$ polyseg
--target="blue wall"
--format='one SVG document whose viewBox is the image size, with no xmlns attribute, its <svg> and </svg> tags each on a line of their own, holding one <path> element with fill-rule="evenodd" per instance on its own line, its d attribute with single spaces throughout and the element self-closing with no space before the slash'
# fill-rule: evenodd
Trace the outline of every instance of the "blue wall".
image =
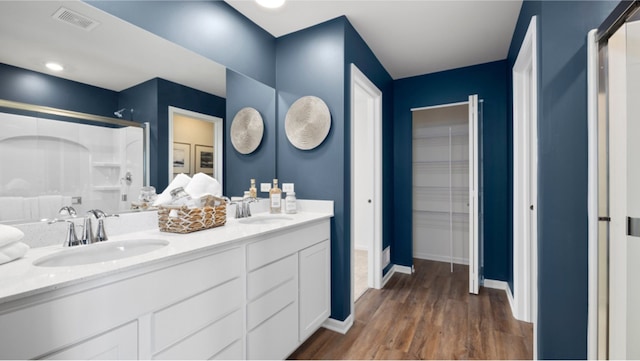
<svg viewBox="0 0 640 361">
<path fill-rule="evenodd" d="M 275 38 L 222 1 L 86 1 L 91 5 L 105 11 L 219 63 L 229 68 L 249 76 L 271 86 L 275 85 Z"/>
<path fill-rule="evenodd" d="M 113 112 L 118 110 L 118 93 L 113 91 L 69 80 L 0 63 L 0 99 L 8 100 L 75 111 L 114 118 Z"/>
<path fill-rule="evenodd" d="M 350 92 L 351 82 L 350 64 L 355 64 L 362 73 L 383 93 L 382 100 L 382 164 L 382 190 L 383 194 L 382 205 L 383 226 L 382 231 L 383 249 L 391 245 L 393 234 L 393 186 L 394 182 L 393 165 L 393 80 L 365 42 L 349 22 L 345 20 L 345 77 L 344 81 L 345 91 L 345 119 L 350 119 L 351 109 L 351 96 Z M 350 172 L 351 163 L 348 154 L 345 158 L 345 199 L 350 201 L 351 193 L 349 187 L 351 183 Z M 350 120 L 345 123 L 345 148 L 347 152 L 350 148 L 351 131 Z M 350 220 L 350 206 L 345 209 L 345 218 Z M 346 232 L 350 235 L 350 226 L 347 221 Z M 391 254 L 395 252 L 392 246 Z"/>
<path fill-rule="evenodd" d="M 383 93 L 383 208 L 383 246 L 390 245 L 393 227 L 392 219 L 393 207 L 392 196 L 393 170 L 391 166 L 393 115 L 392 78 L 345 17 L 340 17 L 313 27 L 277 39 L 276 82 L 278 93 L 278 112 L 277 175 L 281 182 L 296 182 L 296 194 L 299 198 L 335 200 L 335 216 L 332 222 L 332 319 L 343 320 L 349 316 L 351 287 L 350 276 L 350 172 L 350 64 L 354 63 Z M 299 150 L 290 144 L 284 132 L 284 121 L 287 111 L 296 100 L 305 95 L 316 95 L 325 101 L 332 115 L 331 129 L 327 138 L 318 148 L 306 151 Z"/>
<path fill-rule="evenodd" d="M 256 180 L 260 198 L 268 195 L 259 193 L 259 183 L 271 183 L 276 176 L 276 94 L 275 89 L 231 70 L 227 70 L 226 80 L 227 88 L 227 94 L 225 132 L 225 174 L 226 196 L 242 196 L 244 191 L 249 189 L 251 177 Z M 253 107 L 259 112 L 263 119 L 264 125 L 264 133 L 263 138 L 258 148 L 250 154 L 245 155 L 236 151 L 230 139 L 230 130 L 233 119 L 238 111 L 246 107 Z"/>
<path fill-rule="evenodd" d="M 395 252 L 392 258 L 393 263 L 409 266 L 413 264 L 412 253 L 412 113 L 410 109 L 420 107 L 467 101 L 470 94 L 477 94 L 483 101 L 483 109 L 481 141 L 483 155 L 482 172 L 484 191 L 484 270 L 486 279 L 505 280 L 509 277 L 510 239 L 507 233 L 510 216 L 509 207 L 511 196 L 508 190 L 508 141 L 510 134 L 507 129 L 507 64 L 505 60 L 463 68 L 398 80 L 394 81 L 394 172 L 395 176 L 394 187 L 394 244 Z"/>
<path fill-rule="evenodd" d="M 587 356 L 588 265 L 587 176 L 587 47 L 586 42 L 588 30 L 597 28 L 619 2 L 615 1 L 551 1 L 531 2 L 527 1 L 523 6 L 509 52 L 509 67 L 513 65 L 532 15 L 539 15 L 539 106 L 538 135 L 539 139 L 538 250 L 538 357 L 545 359 L 581 359 Z"/>
<path fill-rule="evenodd" d="M 334 216 L 332 220 L 331 261 L 332 318 L 343 320 L 350 314 L 349 298 L 350 294 L 350 259 L 346 212 L 348 205 L 345 196 L 345 140 L 344 47 L 345 18 L 340 18 L 276 39 L 276 86 L 278 93 L 277 176 L 281 182 L 294 182 L 296 186 L 296 196 L 300 199 L 322 199 L 335 201 Z M 314 149 L 305 151 L 295 148 L 287 139 L 284 130 L 284 120 L 289 107 L 299 98 L 307 95 L 317 96 L 325 101 L 331 114 L 331 129 L 323 143 Z"/>
<path fill-rule="evenodd" d="M 156 78 L 123 91 L 119 107 L 134 108 L 133 118 L 137 121 L 150 122 L 150 134 L 151 141 L 150 160 L 150 183 L 160 192 L 165 189 L 169 182 L 168 156 L 169 152 L 168 139 L 169 130 L 168 123 L 168 107 L 171 106 L 225 119 L 226 100 L 223 98 L 159 78 Z"/>
</svg>

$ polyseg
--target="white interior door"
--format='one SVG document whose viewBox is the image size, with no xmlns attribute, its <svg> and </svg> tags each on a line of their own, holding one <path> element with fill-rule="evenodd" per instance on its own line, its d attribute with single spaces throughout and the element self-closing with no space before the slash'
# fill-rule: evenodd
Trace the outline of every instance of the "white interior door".
<svg viewBox="0 0 640 361">
<path fill-rule="evenodd" d="M 478 141 L 478 95 L 471 95 L 469 98 L 469 192 L 469 292 L 477 295 L 479 291 L 480 279 L 479 255 L 480 249 L 479 241 L 478 206 L 478 176 L 479 172 Z"/>
<path fill-rule="evenodd" d="M 514 316 L 520 320 L 534 323 L 534 358 L 537 349 L 536 345 L 537 291 L 537 157 L 538 152 L 537 141 L 537 93 L 537 18 L 533 16 L 513 68 L 513 226 Z"/>
<path fill-rule="evenodd" d="M 610 214 L 611 218 L 609 252 L 610 299 L 609 306 L 609 359 L 640 359 L 640 291 L 640 284 L 635 277 L 640 273 L 640 193 L 640 163 L 637 158 L 640 153 L 640 110 L 637 105 L 640 94 L 640 21 L 624 24 L 609 40 L 609 114 Z"/>
<path fill-rule="evenodd" d="M 378 289 L 382 287 L 382 171 L 382 93 L 355 65 L 351 64 L 351 185 L 351 215 L 350 219 L 351 229 L 351 309 L 354 314 L 354 249 L 361 246 L 368 249 L 368 286 Z"/>
</svg>

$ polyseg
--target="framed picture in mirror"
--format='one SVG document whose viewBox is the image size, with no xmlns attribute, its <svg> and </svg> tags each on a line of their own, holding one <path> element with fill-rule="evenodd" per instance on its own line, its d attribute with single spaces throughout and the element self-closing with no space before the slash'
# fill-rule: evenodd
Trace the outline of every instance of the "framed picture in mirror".
<svg viewBox="0 0 640 361">
<path fill-rule="evenodd" d="M 195 173 L 201 172 L 209 175 L 213 177 L 214 169 L 214 152 L 212 146 L 199 145 L 195 145 Z"/>
<path fill-rule="evenodd" d="M 191 159 L 190 155 L 191 145 L 187 143 L 175 142 L 173 144 L 173 173 L 183 173 L 190 174 L 190 167 Z"/>
</svg>

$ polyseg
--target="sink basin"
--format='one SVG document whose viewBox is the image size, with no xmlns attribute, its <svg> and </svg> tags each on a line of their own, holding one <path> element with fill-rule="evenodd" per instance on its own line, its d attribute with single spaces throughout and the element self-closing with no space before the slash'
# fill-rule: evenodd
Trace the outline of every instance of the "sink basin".
<svg viewBox="0 0 640 361">
<path fill-rule="evenodd" d="M 69 248 L 51 255 L 45 256 L 38 259 L 33 262 L 34 266 L 47 267 L 58 267 L 82 265 L 116 260 L 139 255 L 154 251 L 166 246 L 170 243 L 166 240 L 156 239 L 136 239 L 134 240 L 109 241 L 88 245 Z"/>
<path fill-rule="evenodd" d="M 239 219 L 238 222 L 244 224 L 265 225 L 282 223 L 288 221 L 293 220 L 293 218 L 288 216 L 280 215 L 259 215 L 261 216 L 256 216 L 245 218 Z"/>
</svg>

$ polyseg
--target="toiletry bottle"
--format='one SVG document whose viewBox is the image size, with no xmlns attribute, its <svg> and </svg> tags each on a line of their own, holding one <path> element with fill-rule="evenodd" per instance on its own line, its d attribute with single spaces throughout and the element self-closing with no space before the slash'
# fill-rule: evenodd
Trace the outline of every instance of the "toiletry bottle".
<svg viewBox="0 0 640 361">
<path fill-rule="evenodd" d="M 273 183 L 273 188 L 269 191 L 270 205 L 270 213 L 281 213 L 281 194 L 282 192 L 280 188 L 278 188 L 278 180 L 274 178 Z"/>
<path fill-rule="evenodd" d="M 257 198 L 257 191 L 255 181 L 255 179 L 251 179 L 251 184 L 249 192 L 250 192 L 250 197 L 253 198 Z"/>
<path fill-rule="evenodd" d="M 286 213 L 289 214 L 295 214 L 297 211 L 297 201 L 296 197 L 295 192 L 288 192 L 285 201 L 285 205 Z"/>
</svg>

